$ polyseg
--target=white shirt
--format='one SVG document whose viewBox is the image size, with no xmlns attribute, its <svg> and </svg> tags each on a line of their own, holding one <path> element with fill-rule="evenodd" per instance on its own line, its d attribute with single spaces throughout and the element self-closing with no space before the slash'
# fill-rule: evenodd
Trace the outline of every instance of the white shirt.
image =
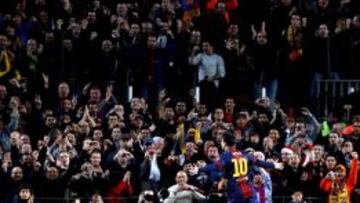
<svg viewBox="0 0 360 203">
<path fill-rule="evenodd" d="M 189 64 L 192 65 L 199 65 L 199 72 L 198 76 L 199 82 L 203 81 L 206 77 L 212 78 L 216 76 L 217 77 L 224 78 L 226 73 L 225 71 L 224 62 L 223 58 L 219 55 L 214 53 L 209 55 L 204 53 L 200 53 L 196 55 L 191 55 L 189 58 Z M 213 81 L 216 87 L 220 86 L 219 85 L 219 80 L 215 80 Z"/>
<path fill-rule="evenodd" d="M 201 200 L 205 200 L 206 198 L 204 195 L 199 192 L 192 190 L 180 190 L 178 189 L 182 187 L 177 184 L 168 188 L 169 193 L 169 197 L 163 201 L 165 202 L 163 203 L 192 203 L 193 201 L 193 199 Z M 195 187 L 190 185 L 189 185 L 185 185 L 185 187 Z"/>
<path fill-rule="evenodd" d="M 149 176 L 149 180 L 152 180 L 157 182 L 160 181 L 161 175 L 160 170 L 157 163 L 157 156 L 155 156 L 151 161 L 150 172 Z"/>
</svg>

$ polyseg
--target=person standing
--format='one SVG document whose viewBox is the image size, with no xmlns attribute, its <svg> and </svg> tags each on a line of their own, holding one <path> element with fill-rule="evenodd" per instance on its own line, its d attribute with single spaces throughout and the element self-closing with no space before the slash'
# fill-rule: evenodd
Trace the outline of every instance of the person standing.
<svg viewBox="0 0 360 203">
<path fill-rule="evenodd" d="M 216 105 L 217 97 L 218 97 L 217 93 L 218 93 L 220 79 L 224 78 L 226 74 L 223 58 L 219 54 L 215 53 L 213 44 L 209 41 L 204 41 L 202 44 L 202 52 L 199 52 L 200 48 L 197 46 L 194 47 L 192 53 L 189 58 L 189 64 L 194 66 L 198 65 L 199 69 L 198 78 L 200 86 L 201 91 L 200 100 L 205 102 L 207 106 L 211 109 Z"/>
</svg>

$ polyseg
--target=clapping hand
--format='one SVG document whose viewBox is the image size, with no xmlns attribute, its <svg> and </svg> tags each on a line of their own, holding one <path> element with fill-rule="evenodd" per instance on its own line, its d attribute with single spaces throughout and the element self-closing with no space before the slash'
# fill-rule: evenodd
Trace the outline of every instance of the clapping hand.
<svg viewBox="0 0 360 203">
<path fill-rule="evenodd" d="M 353 160 L 358 160 L 358 153 L 356 152 L 351 152 L 351 156 Z"/>
<path fill-rule="evenodd" d="M 130 184 L 131 177 L 131 173 L 132 172 L 128 171 L 124 174 L 123 181 L 124 182 L 128 184 Z"/>
</svg>

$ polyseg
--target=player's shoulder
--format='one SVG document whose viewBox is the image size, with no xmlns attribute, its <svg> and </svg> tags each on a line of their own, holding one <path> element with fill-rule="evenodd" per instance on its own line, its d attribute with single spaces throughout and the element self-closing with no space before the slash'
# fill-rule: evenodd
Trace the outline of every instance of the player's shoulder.
<svg viewBox="0 0 360 203">
<path fill-rule="evenodd" d="M 232 156 L 239 157 L 244 155 L 239 151 L 234 151 L 236 152 L 232 152 Z"/>
</svg>

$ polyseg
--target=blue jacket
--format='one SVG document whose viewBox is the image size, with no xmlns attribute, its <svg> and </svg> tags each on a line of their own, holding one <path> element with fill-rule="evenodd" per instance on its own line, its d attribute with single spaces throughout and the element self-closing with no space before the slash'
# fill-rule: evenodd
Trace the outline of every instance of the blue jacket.
<svg viewBox="0 0 360 203">
<path fill-rule="evenodd" d="M 4 151 L 9 152 L 11 148 L 10 137 L 10 133 L 14 131 L 17 128 L 18 124 L 18 118 L 12 116 L 11 115 L 10 120 L 7 126 L 8 127 L 3 128 L 2 132 L 1 130 L 0 133 L 0 144 Z"/>
</svg>

